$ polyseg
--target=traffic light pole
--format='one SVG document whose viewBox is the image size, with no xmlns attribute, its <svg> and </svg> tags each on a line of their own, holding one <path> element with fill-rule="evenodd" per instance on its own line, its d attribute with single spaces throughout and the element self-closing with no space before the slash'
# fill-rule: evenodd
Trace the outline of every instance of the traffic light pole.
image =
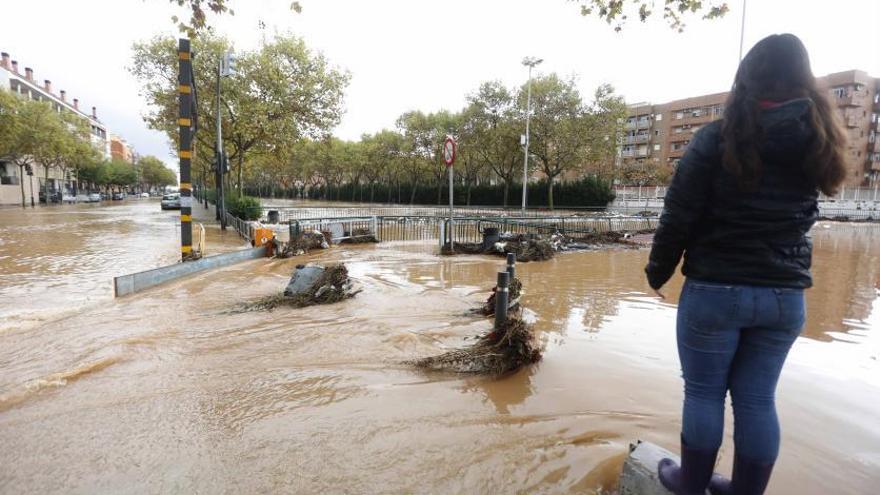
<svg viewBox="0 0 880 495">
<path fill-rule="evenodd" d="M 224 175 L 226 165 L 222 142 L 221 109 L 221 92 L 222 58 L 218 63 L 216 86 L 217 101 L 216 104 L 216 139 L 215 158 L 216 206 L 216 216 L 220 223 L 222 231 L 226 229 L 224 183 Z"/>
<path fill-rule="evenodd" d="M 181 241 L 181 251 L 182 261 L 193 259 L 192 244 L 192 200 L 191 165 L 193 154 L 193 95 L 192 62 L 190 43 L 189 39 L 180 39 L 178 48 L 179 68 L 178 84 L 179 90 L 179 114 L 178 118 L 179 134 L 180 203 Z"/>
</svg>

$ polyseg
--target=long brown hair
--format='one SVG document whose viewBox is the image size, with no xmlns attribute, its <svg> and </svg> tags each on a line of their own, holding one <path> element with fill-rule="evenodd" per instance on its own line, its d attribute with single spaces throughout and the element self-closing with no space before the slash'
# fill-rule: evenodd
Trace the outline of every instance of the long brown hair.
<svg viewBox="0 0 880 495">
<path fill-rule="evenodd" d="M 825 194 L 834 196 L 847 175 L 845 148 L 846 138 L 835 111 L 831 105 L 825 91 L 817 89 L 806 48 L 798 37 L 791 34 L 779 34 L 766 37 L 753 47 L 739 65 L 733 88 L 726 102 L 722 132 L 724 145 L 723 162 L 725 169 L 736 177 L 742 189 L 753 190 L 761 179 L 763 166 L 759 150 L 763 140 L 763 133 L 760 123 L 759 100 L 783 101 L 799 98 L 809 98 L 812 102 L 808 118 L 815 134 L 804 156 L 803 170 L 809 180 Z"/>
</svg>

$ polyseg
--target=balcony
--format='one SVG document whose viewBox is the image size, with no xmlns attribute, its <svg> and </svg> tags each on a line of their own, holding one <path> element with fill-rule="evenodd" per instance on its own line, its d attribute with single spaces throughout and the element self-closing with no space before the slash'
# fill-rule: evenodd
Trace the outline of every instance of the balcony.
<svg viewBox="0 0 880 495">
<path fill-rule="evenodd" d="M 868 145 L 868 151 L 869 153 L 874 152 L 880 152 L 880 137 L 873 142 L 869 142 Z"/>
<path fill-rule="evenodd" d="M 624 158 L 630 158 L 635 156 L 635 154 L 634 150 L 625 150 L 621 152 L 621 156 Z"/>
<path fill-rule="evenodd" d="M 846 94 L 835 99 L 838 106 L 853 107 L 861 107 L 866 105 L 868 101 L 868 97 L 867 93 L 859 92 L 855 92 Z"/>
<path fill-rule="evenodd" d="M 624 140 L 624 144 L 636 144 L 647 143 L 651 137 L 647 134 L 631 136 L 626 136 Z"/>
</svg>

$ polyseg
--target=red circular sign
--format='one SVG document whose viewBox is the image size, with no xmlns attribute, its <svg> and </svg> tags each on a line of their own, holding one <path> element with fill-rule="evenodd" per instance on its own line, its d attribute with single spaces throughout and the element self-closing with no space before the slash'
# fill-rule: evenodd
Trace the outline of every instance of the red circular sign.
<svg viewBox="0 0 880 495">
<path fill-rule="evenodd" d="M 447 166 L 451 166 L 455 162 L 457 148 L 454 139 L 448 136 L 444 142 L 443 151 L 443 156 L 444 162 Z"/>
</svg>

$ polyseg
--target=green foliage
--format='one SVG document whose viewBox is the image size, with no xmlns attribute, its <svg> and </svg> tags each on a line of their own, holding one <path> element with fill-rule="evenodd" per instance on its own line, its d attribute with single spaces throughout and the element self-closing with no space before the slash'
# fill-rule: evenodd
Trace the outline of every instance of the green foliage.
<svg viewBox="0 0 880 495">
<path fill-rule="evenodd" d="M 256 51 L 237 51 L 237 69 L 235 74 L 221 79 L 221 123 L 225 152 L 240 186 L 253 160 L 259 155 L 276 153 L 305 138 L 322 139 L 340 122 L 344 91 L 350 75 L 331 66 L 322 55 L 313 53 L 301 39 L 288 35 L 276 37 Z M 178 143 L 178 94 L 176 40 L 167 36 L 158 36 L 148 41 L 136 43 L 133 48 L 132 64 L 128 70 L 141 82 L 141 93 L 152 110 L 144 117 L 149 127 L 166 133 L 175 151 Z M 212 181 L 211 164 L 215 142 L 217 107 L 216 78 L 217 64 L 224 53 L 233 49 L 228 39 L 206 33 L 193 41 L 193 66 L 198 97 L 197 111 L 200 125 L 195 144 L 197 151 L 193 164 L 194 175 Z"/>
<path fill-rule="evenodd" d="M 261 205 L 259 200 L 253 197 L 242 195 L 233 195 L 225 199 L 226 210 L 232 215 L 244 220 L 258 220 L 261 216 Z"/>
<path fill-rule="evenodd" d="M 436 189 L 427 185 L 415 185 L 414 201 L 410 202 L 410 193 L 413 188 L 411 184 L 402 184 L 399 195 L 396 186 L 381 183 L 375 187 L 375 198 L 372 202 L 361 187 L 360 191 L 356 185 L 349 183 L 336 186 L 320 186 L 309 191 L 309 197 L 316 200 L 332 198 L 353 199 L 357 201 L 393 204 L 433 204 L 436 197 Z M 554 189 L 554 204 L 559 207 L 604 207 L 614 199 L 614 192 L 609 182 L 593 176 L 573 181 L 558 182 Z M 504 204 L 505 193 L 503 184 L 490 185 L 486 184 L 474 186 L 471 192 L 472 201 L 467 204 L 467 190 L 463 187 L 455 188 L 455 201 L 456 205 L 489 206 L 500 206 Z M 547 179 L 529 184 L 528 199 L 530 207 L 548 207 L 549 203 Z M 510 186 L 509 196 L 510 204 L 517 205 L 521 204 L 522 183 L 512 182 Z M 448 204 L 448 190 L 443 190 L 442 204 Z"/>
<path fill-rule="evenodd" d="M 171 3 L 187 9 L 190 18 L 188 24 L 181 19 L 177 15 L 171 17 L 172 22 L 176 25 L 180 32 L 185 33 L 192 38 L 196 37 L 200 33 L 210 28 L 207 25 L 207 14 L 206 10 L 216 15 L 228 15 L 233 16 L 236 12 L 228 5 L 232 2 L 229 0 L 168 0 Z M 303 10 L 299 1 L 291 1 L 289 9 L 294 12 L 299 13 Z"/>
<path fill-rule="evenodd" d="M 581 13 L 585 16 L 596 16 L 610 25 L 614 25 L 614 30 L 620 32 L 627 20 L 635 14 L 641 22 L 646 22 L 654 13 L 653 9 L 655 5 L 654 0 L 568 0 L 575 1 L 581 5 Z M 678 0 L 664 0 L 662 15 L 672 29 L 682 32 L 685 28 L 684 17 L 690 15 L 697 15 L 702 14 L 702 19 L 714 19 L 722 17 L 729 12 L 729 7 L 726 1 Z"/>
<path fill-rule="evenodd" d="M 146 156 L 141 158 L 138 162 L 140 177 L 140 184 L 147 189 L 152 189 L 153 187 L 162 188 L 166 186 L 172 186 L 177 184 L 177 177 L 175 173 L 164 165 L 162 161 L 153 156 Z"/>
</svg>

